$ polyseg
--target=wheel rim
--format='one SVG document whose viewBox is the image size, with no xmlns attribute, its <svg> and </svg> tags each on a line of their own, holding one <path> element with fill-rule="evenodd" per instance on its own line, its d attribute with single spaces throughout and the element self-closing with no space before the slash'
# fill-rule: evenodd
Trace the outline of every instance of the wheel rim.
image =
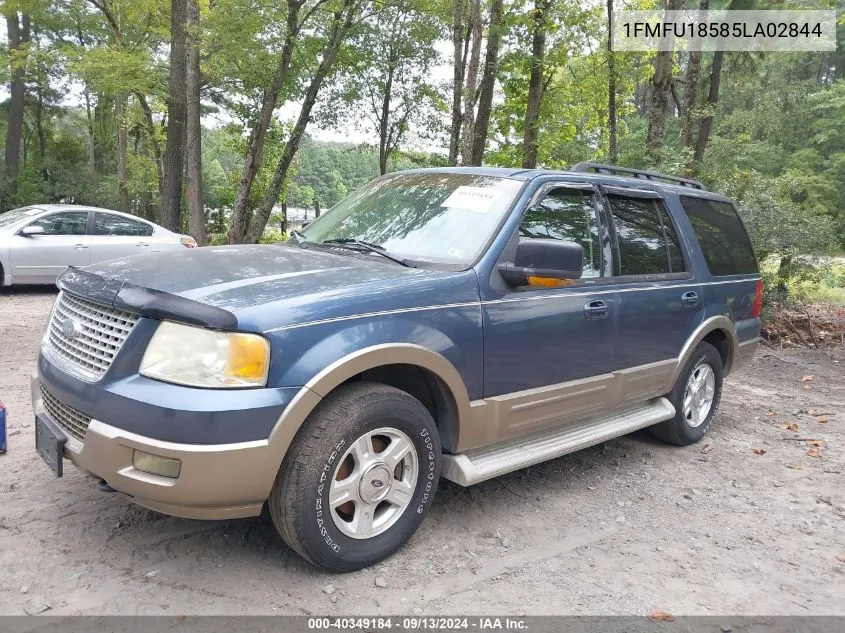
<svg viewBox="0 0 845 633">
<path fill-rule="evenodd" d="M 400 518 L 410 503 L 416 486 L 419 470 L 419 461 L 415 446 L 406 434 L 394 428 L 385 427 L 370 431 L 357 439 L 347 450 L 339 462 L 333 476 L 329 492 L 329 504 L 334 525 L 345 535 L 357 539 L 368 539 L 386 531 Z"/>
<path fill-rule="evenodd" d="M 706 419 L 711 410 L 715 394 L 715 375 L 711 367 L 707 364 L 702 364 L 693 371 L 688 380 L 683 397 L 683 414 L 688 425 L 693 428 L 700 426 Z"/>
</svg>

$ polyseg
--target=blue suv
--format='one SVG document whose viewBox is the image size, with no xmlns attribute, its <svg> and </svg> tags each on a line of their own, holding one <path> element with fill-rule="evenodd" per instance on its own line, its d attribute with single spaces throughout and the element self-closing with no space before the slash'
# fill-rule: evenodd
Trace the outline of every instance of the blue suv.
<svg viewBox="0 0 845 633">
<path fill-rule="evenodd" d="M 580 164 L 568 172 L 514 169 L 456 168 L 418 170 L 383 176 L 348 197 L 282 245 L 229 246 L 130 257 L 64 272 L 31 383 L 38 452 L 60 477 L 64 459 L 145 507 L 184 518 L 221 519 L 259 515 L 266 508 L 285 543 L 312 563 L 337 572 L 358 569 L 390 555 L 414 533 L 431 507 L 441 477 L 466 486 L 647 427 L 658 437 L 681 446 L 701 440 L 715 418 L 725 375 L 749 361 L 758 343 L 762 282 L 749 238 L 731 202 L 691 180 L 597 164 Z"/>
</svg>

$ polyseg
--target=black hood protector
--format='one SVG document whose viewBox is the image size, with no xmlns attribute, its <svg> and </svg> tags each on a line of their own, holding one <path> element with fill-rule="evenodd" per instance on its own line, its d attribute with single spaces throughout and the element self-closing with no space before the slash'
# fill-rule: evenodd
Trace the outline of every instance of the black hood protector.
<svg viewBox="0 0 845 633">
<path fill-rule="evenodd" d="M 230 311 L 167 292 L 138 286 L 122 280 L 105 277 L 70 266 L 57 280 L 57 285 L 60 289 L 78 297 L 105 304 L 117 309 L 139 313 L 143 316 L 160 320 L 165 319 L 188 324 L 224 330 L 233 330 L 237 328 L 238 322 L 237 317 Z"/>
</svg>

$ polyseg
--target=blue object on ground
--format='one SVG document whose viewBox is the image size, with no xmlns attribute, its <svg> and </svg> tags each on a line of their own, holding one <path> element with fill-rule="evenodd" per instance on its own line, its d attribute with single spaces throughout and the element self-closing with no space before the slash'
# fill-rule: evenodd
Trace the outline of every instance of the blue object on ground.
<svg viewBox="0 0 845 633">
<path fill-rule="evenodd" d="M 6 421 L 6 411 L 5 407 L 1 401 L 0 403 L 0 454 L 5 453 L 7 448 Z"/>
</svg>

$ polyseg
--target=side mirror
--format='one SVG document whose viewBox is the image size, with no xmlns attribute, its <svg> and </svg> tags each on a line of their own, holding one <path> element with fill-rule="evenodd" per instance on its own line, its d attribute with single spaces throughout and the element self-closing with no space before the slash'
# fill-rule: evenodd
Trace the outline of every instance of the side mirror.
<svg viewBox="0 0 845 633">
<path fill-rule="evenodd" d="M 555 282 L 579 279 L 583 271 L 583 247 L 573 242 L 548 239 L 527 239 L 519 241 L 514 263 L 500 264 L 498 268 L 507 283 L 513 286 L 522 286 L 531 284 L 552 286 L 565 284 Z"/>
<path fill-rule="evenodd" d="M 44 234 L 45 232 L 43 226 L 30 225 L 22 228 L 19 232 L 20 236 L 29 237 Z"/>
</svg>

